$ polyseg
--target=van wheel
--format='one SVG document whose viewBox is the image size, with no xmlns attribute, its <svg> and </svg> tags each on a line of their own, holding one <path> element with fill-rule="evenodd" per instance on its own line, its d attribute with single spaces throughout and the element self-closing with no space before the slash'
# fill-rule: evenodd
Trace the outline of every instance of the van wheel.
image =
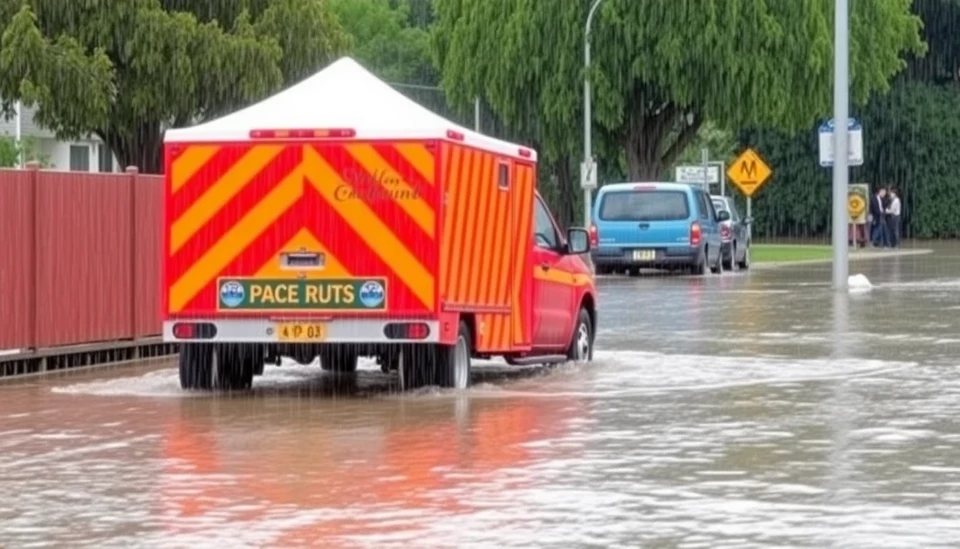
<svg viewBox="0 0 960 549">
<path fill-rule="evenodd" d="M 691 266 L 691 273 L 695 275 L 704 275 L 706 271 L 706 260 L 707 248 L 703 248 L 705 249 L 699 254 L 698 258 L 695 263 Z"/>
<path fill-rule="evenodd" d="M 736 264 L 737 250 L 737 246 L 736 242 L 732 242 L 729 257 L 725 257 L 723 260 L 723 269 L 730 271 L 734 271 Z"/>
<path fill-rule="evenodd" d="M 357 369 L 359 357 L 358 353 L 354 350 L 345 345 L 336 345 L 320 352 L 320 363 L 322 370 L 329 371 L 339 374 L 344 374 L 355 373 Z"/>
<path fill-rule="evenodd" d="M 750 265 L 750 247 L 748 243 L 744 250 L 743 255 L 743 259 L 740 261 L 738 263 L 739 268 L 745 270 L 749 269 Z"/>
<path fill-rule="evenodd" d="M 585 308 L 581 308 L 579 312 L 577 321 L 570 344 L 567 351 L 567 357 L 569 361 L 580 362 L 592 361 L 593 355 L 593 347 L 594 337 L 592 324 L 589 313 Z"/>
<path fill-rule="evenodd" d="M 722 251 L 718 251 L 717 256 L 716 262 L 712 265 L 710 269 L 712 273 L 717 274 L 722 274 L 723 270 L 723 256 Z"/>
<path fill-rule="evenodd" d="M 179 347 L 179 378 L 181 388 L 185 390 L 211 390 L 211 370 L 213 355 L 213 346 L 209 344 L 181 343 Z"/>
<path fill-rule="evenodd" d="M 471 385 L 471 358 L 472 340 L 469 325 L 461 320 L 456 341 L 452 346 L 442 345 L 436 346 L 435 359 L 435 374 L 438 385 L 443 388 L 466 389 Z"/>
</svg>

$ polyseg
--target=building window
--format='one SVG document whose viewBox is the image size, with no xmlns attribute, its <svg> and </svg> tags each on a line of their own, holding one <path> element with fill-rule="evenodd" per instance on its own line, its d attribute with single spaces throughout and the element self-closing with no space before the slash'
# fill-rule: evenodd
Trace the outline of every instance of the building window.
<svg viewBox="0 0 960 549">
<path fill-rule="evenodd" d="M 70 171 L 90 171 L 90 156 L 89 147 L 85 145 L 70 145 Z"/>
<path fill-rule="evenodd" d="M 99 169 L 100 172 L 114 172 L 114 167 L 112 151 L 110 149 L 106 144 L 102 143 L 98 145 Z"/>
</svg>

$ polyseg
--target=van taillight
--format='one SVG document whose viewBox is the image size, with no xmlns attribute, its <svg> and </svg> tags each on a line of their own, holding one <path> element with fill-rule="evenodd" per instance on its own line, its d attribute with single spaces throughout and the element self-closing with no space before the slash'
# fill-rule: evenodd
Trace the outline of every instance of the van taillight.
<svg viewBox="0 0 960 549">
<path fill-rule="evenodd" d="M 691 246 L 699 245 L 702 235 L 701 225 L 697 220 L 691 224 L 690 231 L 690 242 Z"/>
<path fill-rule="evenodd" d="M 591 225 L 589 229 L 589 239 L 591 248 L 594 248 L 598 246 L 599 236 L 598 229 L 596 225 Z"/>
</svg>

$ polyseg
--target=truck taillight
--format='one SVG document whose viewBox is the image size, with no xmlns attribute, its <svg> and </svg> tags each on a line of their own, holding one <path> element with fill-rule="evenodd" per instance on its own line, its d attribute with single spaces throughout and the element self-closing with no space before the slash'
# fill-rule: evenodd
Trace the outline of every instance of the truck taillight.
<svg viewBox="0 0 960 549">
<path fill-rule="evenodd" d="M 430 327 L 425 323 L 390 323 L 385 326 L 384 330 L 385 334 L 388 339 L 397 339 L 420 340 L 426 339 L 430 334 Z"/>
<path fill-rule="evenodd" d="M 173 325 L 172 332 L 175 339 L 211 339 L 215 337 L 217 332 L 215 325 L 210 323 L 200 323 L 178 322 Z"/>
<path fill-rule="evenodd" d="M 699 245 L 702 237 L 702 232 L 700 222 L 696 221 L 691 224 L 690 231 L 690 242 L 691 246 Z"/>
<path fill-rule="evenodd" d="M 594 248 L 598 246 L 599 238 L 598 227 L 594 224 L 592 224 L 589 229 L 589 240 L 591 248 Z"/>
<path fill-rule="evenodd" d="M 250 131 L 250 138 L 255 139 L 298 139 L 321 138 L 352 138 L 356 136 L 355 130 L 347 128 L 338 128 L 336 129 L 258 129 Z"/>
</svg>

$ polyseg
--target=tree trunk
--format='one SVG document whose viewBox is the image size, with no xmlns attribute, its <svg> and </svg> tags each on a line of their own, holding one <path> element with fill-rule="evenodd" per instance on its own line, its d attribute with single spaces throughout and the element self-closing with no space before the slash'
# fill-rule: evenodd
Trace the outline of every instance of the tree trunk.
<svg viewBox="0 0 960 549">
<path fill-rule="evenodd" d="M 691 122 L 686 121 L 688 114 L 670 102 L 655 111 L 645 111 L 631 114 L 623 140 L 628 168 L 628 175 L 631 181 L 659 181 L 665 169 L 670 167 L 696 136 L 703 122 L 703 118 L 695 113 Z M 676 134 L 671 140 L 671 134 Z"/>
<path fill-rule="evenodd" d="M 101 131 L 97 132 L 114 154 L 120 164 L 121 169 L 125 169 L 130 166 L 136 166 L 141 173 L 150 174 L 159 174 L 163 173 L 162 148 L 162 138 L 158 124 L 142 124 L 130 129 L 130 133 L 123 135 L 117 131 Z"/>
</svg>

